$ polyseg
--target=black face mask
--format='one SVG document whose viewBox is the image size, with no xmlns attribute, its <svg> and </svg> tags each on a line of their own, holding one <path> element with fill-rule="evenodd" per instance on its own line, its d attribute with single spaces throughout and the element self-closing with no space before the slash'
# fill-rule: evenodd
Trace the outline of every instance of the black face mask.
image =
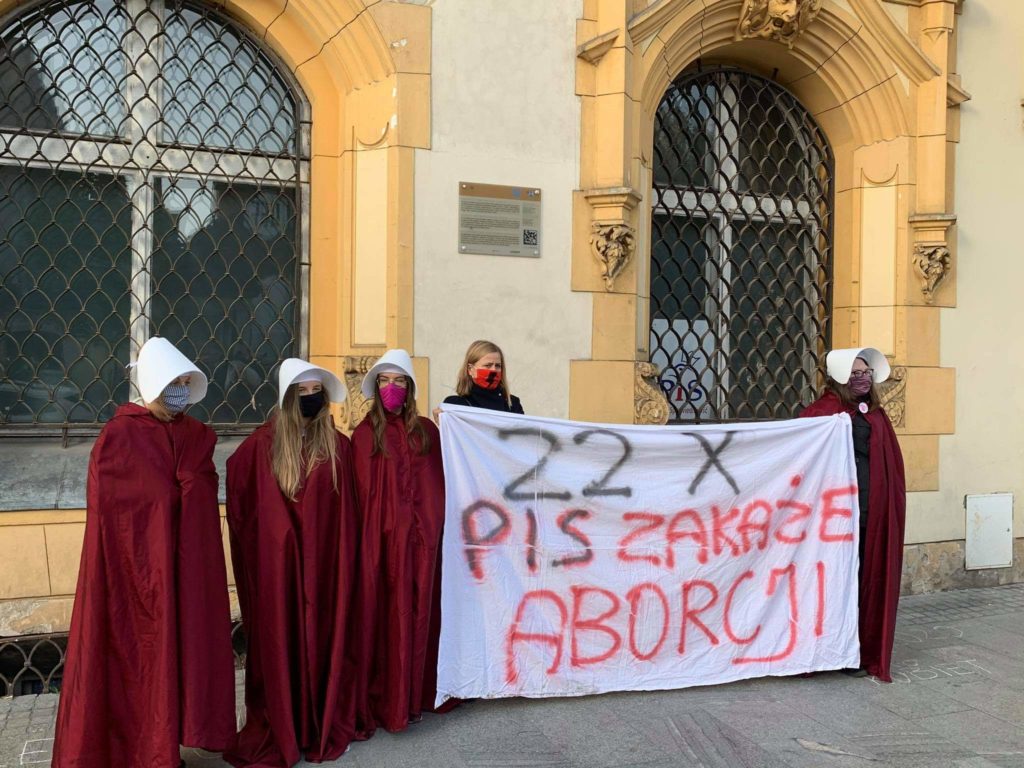
<svg viewBox="0 0 1024 768">
<path fill-rule="evenodd" d="M 305 418 L 313 418 L 321 411 L 326 401 L 324 391 L 322 390 L 313 394 L 299 395 L 299 407 L 301 415 Z"/>
</svg>

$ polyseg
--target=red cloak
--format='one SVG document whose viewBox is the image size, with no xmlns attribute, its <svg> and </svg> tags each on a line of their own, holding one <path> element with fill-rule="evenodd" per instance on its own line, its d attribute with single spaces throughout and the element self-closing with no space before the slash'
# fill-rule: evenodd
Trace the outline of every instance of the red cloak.
<svg viewBox="0 0 1024 768">
<path fill-rule="evenodd" d="M 86 529 L 57 718 L 52 765 L 56 768 L 179 768 L 179 744 L 220 752 L 232 741 L 235 729 L 234 679 L 227 586 L 217 498 L 218 481 L 212 458 L 216 436 L 210 428 L 185 414 L 163 423 L 142 406 L 126 403 L 104 427 L 91 452 L 87 486 Z"/>
<path fill-rule="evenodd" d="M 272 420 L 259 428 L 241 444 L 227 462 L 227 511 L 235 578 L 248 642 L 245 691 L 247 718 L 234 746 L 223 757 L 235 767 L 286 768 L 298 762 L 305 751 L 308 762 L 332 761 L 344 752 L 354 735 L 355 704 L 353 670 L 346 644 L 357 540 L 350 440 L 337 432 L 336 491 L 330 463 L 320 463 L 305 480 L 293 503 L 282 494 L 272 470 L 271 456 L 274 428 Z"/>
<path fill-rule="evenodd" d="M 354 630 L 358 638 L 359 699 L 357 721 L 361 736 L 368 737 L 379 725 L 392 732 L 402 730 L 425 710 L 431 711 L 435 694 L 440 618 L 440 548 L 444 519 L 444 481 L 438 429 L 427 418 L 420 419 L 430 439 L 430 451 L 422 456 L 407 434 L 402 416 L 388 414 L 385 433 L 386 455 L 373 454 L 373 428 L 369 415 L 352 434 L 356 481 L 361 515 L 362 541 L 360 552 L 359 611 Z"/>
<path fill-rule="evenodd" d="M 901 582 L 905 521 L 906 495 L 904 466 L 901 451 L 894 431 L 884 410 L 880 408 L 864 414 L 871 427 L 869 447 L 869 469 L 870 479 L 867 527 L 859 596 L 859 627 L 862 667 L 880 680 L 891 682 L 890 667 Z M 800 417 L 827 416 L 845 412 L 853 416 L 854 406 L 844 406 L 836 393 L 829 391 L 801 412 Z"/>
</svg>

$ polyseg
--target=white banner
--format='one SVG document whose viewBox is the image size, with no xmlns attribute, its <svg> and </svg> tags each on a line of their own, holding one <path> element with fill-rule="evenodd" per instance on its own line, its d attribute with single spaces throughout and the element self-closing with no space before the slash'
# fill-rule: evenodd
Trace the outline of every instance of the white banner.
<svg viewBox="0 0 1024 768">
<path fill-rule="evenodd" d="M 442 622 L 437 699 L 570 696 L 621 690 L 659 690 L 720 683 L 746 678 L 858 666 L 857 571 L 858 500 L 848 415 L 753 424 L 660 427 L 592 424 L 520 416 L 458 406 L 445 406 L 440 420 L 447 495 L 443 557 Z"/>
</svg>

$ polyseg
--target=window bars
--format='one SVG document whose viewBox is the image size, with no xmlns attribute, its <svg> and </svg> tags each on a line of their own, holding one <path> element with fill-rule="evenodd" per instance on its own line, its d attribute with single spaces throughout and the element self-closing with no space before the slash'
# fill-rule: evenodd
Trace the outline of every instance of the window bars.
<svg viewBox="0 0 1024 768">
<path fill-rule="evenodd" d="M 800 404 L 814 400 L 820 362 L 830 334 L 832 263 L 833 157 L 825 136 L 810 115 L 788 91 L 772 81 L 733 68 L 684 73 L 669 88 L 659 106 L 654 129 L 654 171 L 651 237 L 651 359 L 661 372 L 659 383 L 671 403 L 671 422 L 744 421 L 793 417 Z"/>
<path fill-rule="evenodd" d="M 305 226 L 308 192 L 309 106 L 269 53 L 226 15 L 204 5 L 183 0 L 80 0 L 29 5 L 0 21 L 0 361 L 0 433 L 40 433 L 49 428 L 93 432 L 133 395 L 125 367 L 152 334 L 167 337 L 210 376 L 209 396 L 189 412 L 224 432 L 263 421 L 276 399 L 269 373 L 282 357 L 305 354 L 304 299 L 308 273 Z"/>
<path fill-rule="evenodd" d="M 63 681 L 68 636 L 65 632 L 48 634 L 0 637 L 0 698 L 5 697 L 51 693 L 58 693 Z M 247 642 L 243 624 L 239 621 L 232 621 L 231 637 L 235 669 L 243 669 L 245 665 Z"/>
</svg>

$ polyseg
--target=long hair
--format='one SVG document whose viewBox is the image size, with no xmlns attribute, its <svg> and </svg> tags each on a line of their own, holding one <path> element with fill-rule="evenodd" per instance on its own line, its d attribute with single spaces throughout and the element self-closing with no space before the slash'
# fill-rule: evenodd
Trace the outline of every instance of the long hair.
<svg viewBox="0 0 1024 768">
<path fill-rule="evenodd" d="M 294 501 L 304 481 L 320 463 L 329 462 L 331 467 L 334 490 L 338 491 L 337 463 L 337 433 L 334 427 L 329 408 L 325 407 L 305 426 L 305 435 L 299 405 L 298 384 L 293 384 L 286 389 L 281 408 L 275 409 L 271 462 L 273 473 L 282 492 L 289 500 Z"/>
<path fill-rule="evenodd" d="M 469 366 L 474 365 L 484 356 L 495 352 L 500 356 L 502 365 L 502 380 L 500 386 L 507 404 L 511 409 L 511 394 L 507 364 L 502 349 L 495 344 L 486 340 L 478 340 L 471 343 L 466 353 L 465 358 L 456 378 L 456 390 L 457 394 L 464 397 L 469 395 L 472 391 L 473 381 L 468 372 Z"/>
<path fill-rule="evenodd" d="M 858 397 L 853 395 L 848 385 L 836 381 L 829 376 L 826 376 L 826 390 L 830 390 L 838 396 L 844 406 L 850 408 L 855 408 L 860 401 Z M 872 380 L 868 401 L 869 411 L 874 411 L 881 407 L 881 402 L 877 387 L 874 381 Z M 857 358 L 863 360 L 866 364 L 868 362 L 862 358 Z"/>
<path fill-rule="evenodd" d="M 403 406 L 402 415 L 406 434 L 412 447 L 422 456 L 429 452 L 431 445 L 430 437 L 421 422 L 415 400 L 415 385 L 411 377 L 407 376 L 408 386 L 406 400 Z M 387 418 L 387 412 L 380 397 L 379 386 L 375 380 L 374 385 L 374 401 L 369 413 L 373 430 L 373 454 L 387 456 L 385 433 Z"/>
</svg>

